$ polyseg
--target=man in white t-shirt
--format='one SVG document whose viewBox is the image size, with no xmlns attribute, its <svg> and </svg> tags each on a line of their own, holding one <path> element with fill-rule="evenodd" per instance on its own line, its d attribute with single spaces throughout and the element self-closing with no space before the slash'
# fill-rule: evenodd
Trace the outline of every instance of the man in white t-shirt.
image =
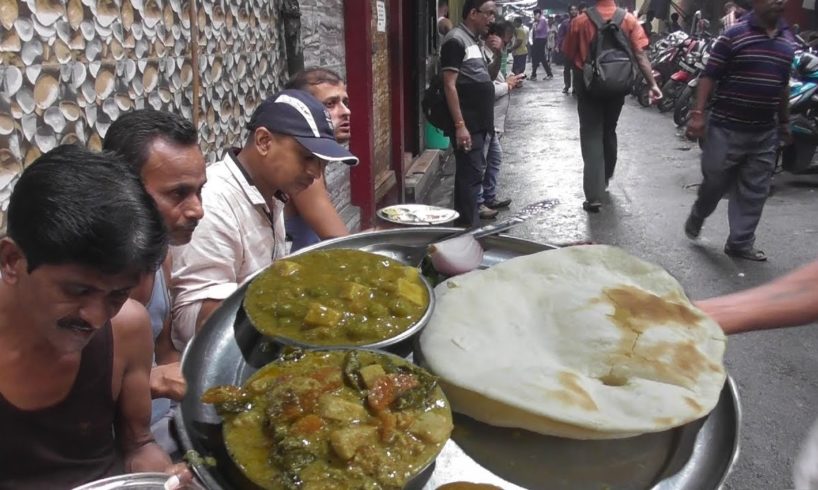
<svg viewBox="0 0 818 490">
<path fill-rule="evenodd" d="M 330 116 L 322 104 L 306 91 L 284 90 L 264 101 L 254 112 L 248 125 L 250 133 L 244 147 L 229 149 L 223 160 L 208 166 L 207 183 L 202 192 L 204 216 L 198 225 L 189 244 L 173 248 L 172 292 L 174 297 L 172 339 L 176 348 L 181 350 L 214 310 L 247 279 L 285 254 L 284 205 L 288 198 L 310 186 L 321 174 L 326 162 L 341 162 L 353 166 L 359 162 L 348 150 L 336 142 Z"/>
</svg>

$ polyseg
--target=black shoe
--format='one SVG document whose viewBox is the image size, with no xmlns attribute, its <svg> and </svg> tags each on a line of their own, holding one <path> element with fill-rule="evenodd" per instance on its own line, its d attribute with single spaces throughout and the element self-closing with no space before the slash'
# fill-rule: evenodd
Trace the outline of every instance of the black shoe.
<svg viewBox="0 0 818 490">
<path fill-rule="evenodd" d="M 585 211 L 589 212 L 593 212 L 595 213 L 600 211 L 602 204 L 598 201 L 589 202 L 587 200 L 583 202 L 582 206 Z"/>
<path fill-rule="evenodd" d="M 532 74 L 530 78 L 528 79 L 531 80 L 537 80 L 537 76 L 536 74 Z"/>
<path fill-rule="evenodd" d="M 732 257 L 739 258 L 752 261 L 762 262 L 767 260 L 766 254 L 762 251 L 754 248 L 744 249 L 734 249 L 725 244 L 724 253 Z"/>
<path fill-rule="evenodd" d="M 512 200 L 507 198 L 505 199 L 495 199 L 491 201 L 487 201 L 484 203 L 487 208 L 493 209 L 506 208 L 511 204 Z"/>
<path fill-rule="evenodd" d="M 704 220 L 696 217 L 691 213 L 688 217 L 685 223 L 684 227 L 684 231 L 687 237 L 692 240 L 695 240 L 699 238 L 702 226 L 703 226 Z"/>
<path fill-rule="evenodd" d="M 563 94 L 568 94 L 569 90 L 569 87 L 564 87 L 562 91 Z"/>
</svg>

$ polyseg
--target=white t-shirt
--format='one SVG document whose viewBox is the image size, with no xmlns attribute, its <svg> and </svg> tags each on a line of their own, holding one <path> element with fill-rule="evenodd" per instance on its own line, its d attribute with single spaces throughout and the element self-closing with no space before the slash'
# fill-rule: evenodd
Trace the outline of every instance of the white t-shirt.
<svg viewBox="0 0 818 490">
<path fill-rule="evenodd" d="M 195 332 L 195 325 L 202 301 L 207 299 L 224 300 L 255 273 L 271 264 L 274 259 L 286 255 L 283 203 L 274 199 L 272 211 L 256 187 L 250 184 L 229 151 L 224 159 L 207 167 L 207 182 L 202 191 L 204 215 L 188 244 L 171 248 L 173 263 L 171 287 L 173 298 L 173 316 L 172 339 L 175 347 L 182 351 Z"/>
</svg>

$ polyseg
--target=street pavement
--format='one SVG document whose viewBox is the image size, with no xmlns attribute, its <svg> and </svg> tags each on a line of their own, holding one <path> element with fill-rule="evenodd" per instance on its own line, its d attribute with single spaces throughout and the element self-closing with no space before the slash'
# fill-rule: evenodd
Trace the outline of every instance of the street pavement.
<svg viewBox="0 0 818 490">
<path fill-rule="evenodd" d="M 674 125 L 670 114 L 661 114 L 654 108 L 643 108 L 632 98 L 627 99 L 619 124 L 619 160 L 606 203 L 598 215 L 583 212 L 582 167 L 575 97 L 562 94 L 562 67 L 555 67 L 553 80 L 525 81 L 525 86 L 513 93 L 503 141 L 504 159 L 499 178 L 499 196 L 514 199 L 509 211 L 500 214 L 499 218 L 527 204 L 547 197 L 560 199 L 557 208 L 513 230 L 509 234 L 542 242 L 564 244 L 586 240 L 619 246 L 637 256 L 663 266 L 680 281 L 693 300 L 741 290 L 763 283 L 818 257 L 818 177 L 777 176 L 757 233 L 757 246 L 770 256 L 765 264 L 729 258 L 721 251 L 728 232 L 725 199 L 705 224 L 700 241 L 693 243 L 685 237 L 682 227 L 701 179 L 698 147 L 684 139 Z M 818 415 L 818 328 L 811 326 L 730 336 L 724 363 L 738 386 L 743 411 L 739 458 L 724 488 L 739 490 L 774 490 L 792 488 L 792 464 L 807 431 Z M 453 163 L 444 166 L 442 176 L 431 195 L 431 202 L 451 206 Z"/>
</svg>

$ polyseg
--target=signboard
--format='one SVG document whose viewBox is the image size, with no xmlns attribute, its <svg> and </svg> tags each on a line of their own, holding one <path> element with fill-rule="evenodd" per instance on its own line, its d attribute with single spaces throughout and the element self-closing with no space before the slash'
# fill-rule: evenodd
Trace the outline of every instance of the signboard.
<svg viewBox="0 0 818 490">
<path fill-rule="evenodd" d="M 377 32 L 386 32 L 386 13 L 385 4 L 383 0 L 379 0 L 376 2 L 377 18 Z"/>
</svg>

